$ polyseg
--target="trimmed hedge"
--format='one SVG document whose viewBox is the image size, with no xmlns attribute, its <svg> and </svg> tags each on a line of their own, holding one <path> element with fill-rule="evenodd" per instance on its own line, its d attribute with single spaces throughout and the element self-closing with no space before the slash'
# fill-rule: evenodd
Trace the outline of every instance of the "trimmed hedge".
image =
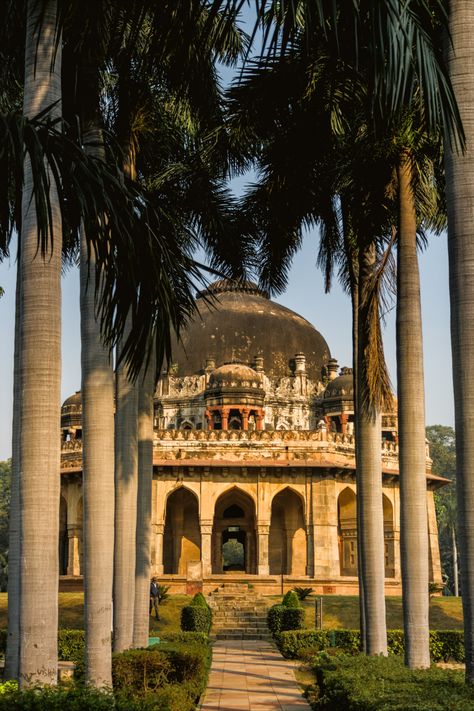
<svg viewBox="0 0 474 711">
<path fill-rule="evenodd" d="M 84 630 L 74 629 L 58 629 L 58 659 L 61 661 L 74 661 L 83 657 L 85 646 L 85 634 Z M 0 651 L 5 655 L 7 640 L 7 629 L 0 629 Z"/>
<path fill-rule="evenodd" d="M 301 608 L 300 600 L 297 594 L 294 590 L 289 590 L 284 596 L 282 601 L 282 605 L 288 608 Z"/>
<path fill-rule="evenodd" d="M 271 633 L 275 636 L 282 632 L 289 630 L 301 630 L 304 626 L 305 613 L 302 607 L 287 607 L 283 605 L 274 605 L 269 610 L 267 616 L 267 625 Z"/>
<path fill-rule="evenodd" d="M 197 593 L 194 597 L 190 605 L 183 607 L 181 611 L 181 628 L 183 631 L 194 632 L 209 633 L 212 623 L 212 611 L 202 593 Z"/>
<path fill-rule="evenodd" d="M 360 632 L 356 630 L 335 629 L 331 630 L 299 630 L 281 631 L 275 635 L 277 644 L 284 657 L 291 658 L 296 658 L 302 655 L 307 656 L 313 652 L 316 653 L 329 648 L 338 648 L 346 652 L 353 654 L 360 651 Z M 439 631 L 430 631 L 430 653 L 432 662 L 449 661 L 464 662 L 464 636 L 462 631 L 456 631 L 441 630 Z M 404 634 L 402 630 L 389 630 L 387 634 L 389 655 L 404 655 Z"/>
<path fill-rule="evenodd" d="M 318 684 L 307 692 L 312 708 L 321 711 L 413 711 L 471 711 L 474 707 L 474 689 L 465 684 L 463 672 L 436 668 L 425 670 L 408 670 L 400 657 L 368 657 L 364 655 L 350 656 L 343 654 L 332 656 L 323 653 L 314 658 L 313 665 Z"/>
</svg>

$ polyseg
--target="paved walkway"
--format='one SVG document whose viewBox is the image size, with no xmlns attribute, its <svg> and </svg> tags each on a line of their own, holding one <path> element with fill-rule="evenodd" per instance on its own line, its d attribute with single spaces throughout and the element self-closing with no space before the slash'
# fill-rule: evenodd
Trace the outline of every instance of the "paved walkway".
<svg viewBox="0 0 474 711">
<path fill-rule="evenodd" d="M 302 696 L 294 676 L 292 663 L 284 660 L 274 646 L 264 641 L 227 641 L 215 641 L 213 648 L 213 658 L 208 685 L 201 707 L 202 711 L 307 711 L 311 708 Z"/>
</svg>

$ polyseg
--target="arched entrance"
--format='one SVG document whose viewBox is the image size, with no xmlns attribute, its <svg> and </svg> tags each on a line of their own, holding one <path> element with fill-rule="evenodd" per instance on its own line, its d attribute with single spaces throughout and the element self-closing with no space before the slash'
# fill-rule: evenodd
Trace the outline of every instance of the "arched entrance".
<svg viewBox="0 0 474 711">
<path fill-rule="evenodd" d="M 340 569 L 341 575 L 352 576 L 357 576 L 357 521 L 356 494 L 349 488 L 345 488 L 339 496 L 338 503 L 339 552 L 340 560 Z"/>
<path fill-rule="evenodd" d="M 270 574 L 305 575 L 307 562 L 307 546 L 304 519 L 303 503 L 300 496 L 287 487 L 276 495 L 272 501 L 269 543 Z"/>
<path fill-rule="evenodd" d="M 167 501 L 164 534 L 163 562 L 165 574 L 186 575 L 188 562 L 201 560 L 201 548 L 198 505 L 198 500 L 194 493 L 182 486 L 170 494 Z"/>
<path fill-rule="evenodd" d="M 395 562 L 394 539 L 393 505 L 387 496 L 383 493 L 383 507 L 384 529 L 385 559 L 385 577 L 395 577 Z"/>
<path fill-rule="evenodd" d="M 250 574 L 256 574 L 256 539 L 255 530 L 256 526 L 255 507 L 253 498 L 240 489 L 235 487 L 220 496 L 216 501 L 214 519 L 212 539 L 212 571 L 217 574 L 224 573 L 240 572 Z"/>
</svg>

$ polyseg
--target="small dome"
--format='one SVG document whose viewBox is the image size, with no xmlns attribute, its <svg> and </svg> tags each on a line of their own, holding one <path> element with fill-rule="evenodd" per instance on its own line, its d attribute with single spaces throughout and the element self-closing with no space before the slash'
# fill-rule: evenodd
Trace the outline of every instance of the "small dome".
<svg viewBox="0 0 474 711">
<path fill-rule="evenodd" d="M 324 399 L 354 399 L 354 393 L 353 372 L 351 368 L 342 368 L 339 376 L 329 382 L 324 393 Z"/>
<path fill-rule="evenodd" d="M 243 389 L 262 389 L 262 380 L 261 375 L 252 368 L 240 362 L 233 362 L 227 363 L 212 372 L 209 379 L 208 390 L 221 389 L 230 389 L 234 388 Z"/>
<path fill-rule="evenodd" d="M 76 428 L 80 428 L 82 425 L 82 402 L 81 391 L 77 391 L 64 401 L 61 408 L 61 428 L 65 429 Z"/>
<path fill-rule="evenodd" d="M 77 411 L 77 409 L 82 410 L 82 402 L 81 391 L 76 391 L 73 395 L 69 396 L 63 403 L 61 409 L 62 412 L 68 412 L 73 410 L 73 409 Z"/>
</svg>

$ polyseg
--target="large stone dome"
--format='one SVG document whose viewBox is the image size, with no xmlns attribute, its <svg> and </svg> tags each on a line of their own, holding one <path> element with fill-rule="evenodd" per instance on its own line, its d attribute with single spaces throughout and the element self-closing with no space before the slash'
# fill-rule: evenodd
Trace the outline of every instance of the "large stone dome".
<svg viewBox="0 0 474 711">
<path fill-rule="evenodd" d="M 266 294 L 251 282 L 238 283 L 222 280 L 213 284 L 205 291 L 200 293 L 197 300 L 200 315 L 191 323 L 183 334 L 182 343 L 173 347 L 173 360 L 176 375 L 180 376 L 196 374 L 203 371 L 207 358 L 211 357 L 217 366 L 237 360 L 253 366 L 255 357 L 263 357 L 263 368 L 266 374 L 272 377 L 288 376 L 294 368 L 294 358 L 296 353 L 303 353 L 306 358 L 306 370 L 310 378 L 320 380 L 322 369 L 330 357 L 330 351 L 324 338 L 308 321 L 289 309 L 270 300 Z"/>
</svg>

